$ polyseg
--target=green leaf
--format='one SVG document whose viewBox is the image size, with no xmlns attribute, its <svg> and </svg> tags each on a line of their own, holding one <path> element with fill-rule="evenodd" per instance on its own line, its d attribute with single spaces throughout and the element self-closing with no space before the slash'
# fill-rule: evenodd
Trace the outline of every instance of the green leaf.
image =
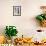
<svg viewBox="0 0 46 46">
<path fill-rule="evenodd" d="M 40 15 L 39 15 L 35 18 L 40 21 L 44 20 L 44 18 Z"/>
<path fill-rule="evenodd" d="M 46 16 L 45 14 L 45 18 L 46 20 Z"/>
</svg>

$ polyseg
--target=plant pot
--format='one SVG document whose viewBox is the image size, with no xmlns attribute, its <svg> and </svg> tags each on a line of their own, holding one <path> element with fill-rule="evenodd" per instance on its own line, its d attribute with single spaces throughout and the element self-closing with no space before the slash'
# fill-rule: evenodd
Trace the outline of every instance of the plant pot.
<svg viewBox="0 0 46 46">
<path fill-rule="evenodd" d="M 12 38 L 11 39 L 13 44 L 14 44 L 14 40 L 18 37 L 16 36 L 12 36 Z"/>
<path fill-rule="evenodd" d="M 7 43 L 10 44 L 13 42 L 9 39 L 7 39 Z"/>
<path fill-rule="evenodd" d="M 41 21 L 41 25 L 42 27 L 46 27 L 46 20 L 42 20 L 44 21 Z"/>
</svg>

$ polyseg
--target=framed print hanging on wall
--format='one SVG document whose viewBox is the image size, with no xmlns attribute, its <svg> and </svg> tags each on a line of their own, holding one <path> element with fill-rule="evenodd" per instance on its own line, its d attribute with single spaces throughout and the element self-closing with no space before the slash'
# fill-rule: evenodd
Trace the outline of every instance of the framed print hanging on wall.
<svg viewBox="0 0 46 46">
<path fill-rule="evenodd" d="M 13 16 L 21 16 L 21 6 L 13 6 Z"/>
</svg>

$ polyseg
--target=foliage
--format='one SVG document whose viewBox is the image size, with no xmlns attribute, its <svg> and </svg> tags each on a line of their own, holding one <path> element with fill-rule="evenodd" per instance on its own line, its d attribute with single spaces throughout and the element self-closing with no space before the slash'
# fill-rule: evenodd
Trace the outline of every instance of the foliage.
<svg viewBox="0 0 46 46">
<path fill-rule="evenodd" d="M 40 21 L 43 21 L 45 19 L 46 21 L 46 14 L 43 14 L 36 16 L 36 19 Z"/>
<path fill-rule="evenodd" d="M 6 26 L 6 30 L 5 28 L 6 32 L 5 31 L 6 37 L 7 35 L 10 39 L 12 36 L 16 36 L 18 32 L 15 26 Z"/>
</svg>

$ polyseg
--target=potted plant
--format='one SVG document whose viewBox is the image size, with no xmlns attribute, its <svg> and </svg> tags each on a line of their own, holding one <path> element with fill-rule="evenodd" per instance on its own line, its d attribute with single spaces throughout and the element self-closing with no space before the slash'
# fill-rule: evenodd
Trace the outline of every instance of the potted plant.
<svg viewBox="0 0 46 46">
<path fill-rule="evenodd" d="M 12 36 L 17 36 L 18 31 L 17 30 L 15 26 L 6 26 L 5 33 L 8 38 L 8 39 L 10 39 L 8 40 L 9 43 L 11 41 Z M 9 40 L 10 40 L 10 41 Z"/>
<path fill-rule="evenodd" d="M 40 23 L 42 27 L 46 27 L 46 6 L 42 6 L 40 7 L 42 10 L 42 14 L 36 16 L 36 19 L 39 20 Z"/>
</svg>

